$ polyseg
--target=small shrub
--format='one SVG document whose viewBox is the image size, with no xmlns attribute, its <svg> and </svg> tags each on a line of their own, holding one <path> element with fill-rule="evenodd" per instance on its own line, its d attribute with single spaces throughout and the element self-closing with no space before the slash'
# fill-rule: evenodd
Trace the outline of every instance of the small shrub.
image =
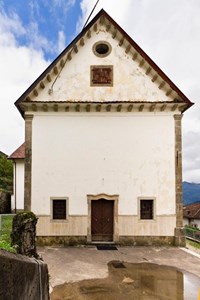
<svg viewBox="0 0 200 300">
<path fill-rule="evenodd" d="M 199 231 L 200 229 L 191 225 L 185 225 L 186 230 L 187 229 L 190 229 L 195 231 Z"/>
<path fill-rule="evenodd" d="M 14 248 L 11 245 L 11 240 L 10 236 L 12 229 L 12 222 L 13 216 L 11 215 L 9 216 L 2 216 L 2 227 L 0 231 L 0 248 L 11 252 L 16 252 Z"/>
</svg>

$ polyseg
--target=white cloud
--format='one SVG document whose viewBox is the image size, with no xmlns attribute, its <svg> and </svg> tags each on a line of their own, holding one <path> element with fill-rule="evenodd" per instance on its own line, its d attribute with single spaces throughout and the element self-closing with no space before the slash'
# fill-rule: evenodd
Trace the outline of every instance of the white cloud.
<svg viewBox="0 0 200 300">
<path fill-rule="evenodd" d="M 25 30 L 21 23 L 19 18 L 15 13 L 11 13 L 10 16 L 7 16 L 2 8 L 2 12 L 0 14 L 0 45 L 8 46 L 11 45 L 17 44 L 16 41 L 15 37 L 23 36 L 25 34 Z"/>
<path fill-rule="evenodd" d="M 100 0 L 91 16 L 90 20 L 96 15 L 98 11 L 102 8 L 108 12 L 115 20 L 117 22 L 120 24 L 125 22 L 128 10 L 130 10 L 131 7 L 135 7 L 134 1 L 132 0 L 125 0 L 121 1 L 117 0 L 109 0 L 111 1 L 104 0 Z M 82 12 L 82 15 L 79 20 L 80 27 L 79 30 L 83 28 L 82 27 L 90 14 L 97 1 L 95 0 L 82 0 L 80 4 Z"/>
<path fill-rule="evenodd" d="M 65 13 L 72 7 L 73 7 L 76 1 L 77 0 L 51 0 L 53 1 L 49 3 L 52 5 L 55 9 L 55 7 L 57 8 L 61 8 Z"/>
<path fill-rule="evenodd" d="M 36 50 L 31 47 L 23 47 L 18 44 L 16 36 L 20 34 L 24 35 L 26 31 L 17 15 L 8 16 L 4 12 L 0 14 L 0 71 L 1 92 L 0 95 L 0 150 L 8 154 L 9 154 L 24 141 L 24 122 L 22 118 L 14 105 L 14 103 L 17 99 L 39 75 L 48 65 L 44 58 L 41 50 Z"/>
<path fill-rule="evenodd" d="M 36 15 L 37 16 L 39 16 L 37 17 L 42 18 L 41 14 L 40 13 L 40 7 L 37 0 L 29 0 L 29 4 L 28 2 L 30 14 L 32 19 L 34 20 Z"/>
<path fill-rule="evenodd" d="M 58 34 L 58 54 L 62 51 L 63 51 L 66 45 L 65 43 L 66 41 L 65 37 L 65 33 L 63 31 L 59 31 Z"/>
<path fill-rule="evenodd" d="M 196 154 L 200 152 L 200 142 L 199 144 L 200 138 L 200 131 L 196 132 L 190 131 L 186 133 L 185 132 L 185 136 L 183 144 L 183 169 L 184 167 L 183 180 L 185 181 L 196 182 L 196 183 L 200 182 L 200 171 L 199 173 L 200 167 L 200 156 Z"/>
<path fill-rule="evenodd" d="M 192 108 L 185 112 L 183 120 L 183 157 L 184 179 L 189 181 L 200 182 L 200 167 L 199 163 L 200 159 L 200 99 L 199 101 L 200 89 L 199 77 L 200 61 L 199 57 L 200 49 L 200 1 L 194 0 L 168 0 L 164 1 L 156 0 L 134 0 L 109 0 L 100 0 L 98 5 L 90 19 L 102 8 L 107 11 L 110 15 L 158 65 L 182 91 L 195 104 Z M 85 21 L 94 7 L 96 0 L 81 0 L 82 15 L 77 22 L 77 31 L 80 31 Z"/>
<path fill-rule="evenodd" d="M 28 24 L 25 27 L 22 23 L 18 15 L 13 11 L 11 13 L 7 14 L 5 12 L 3 8 L 2 9 L 0 13 L 0 45 L 5 46 L 13 45 L 15 44 L 16 46 L 20 44 L 20 39 L 24 39 L 24 40 L 28 47 L 39 50 L 40 51 L 49 49 L 49 52 L 56 52 L 53 46 L 50 41 L 46 38 L 39 32 L 38 23 L 35 21 L 33 15 L 32 18 L 33 20 Z M 32 11 L 34 6 L 32 0 L 29 4 L 31 8 Z"/>
</svg>

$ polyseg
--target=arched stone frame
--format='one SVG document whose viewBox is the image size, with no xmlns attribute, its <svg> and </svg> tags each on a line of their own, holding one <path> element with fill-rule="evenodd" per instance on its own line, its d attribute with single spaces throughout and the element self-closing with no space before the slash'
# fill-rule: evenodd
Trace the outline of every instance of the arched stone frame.
<svg viewBox="0 0 200 300">
<path fill-rule="evenodd" d="M 91 202 L 97 200 L 104 199 L 108 201 L 110 200 L 114 201 L 114 222 L 113 226 L 114 230 L 113 235 L 113 242 L 118 242 L 119 240 L 119 235 L 118 216 L 118 209 L 119 195 L 110 195 L 102 193 L 102 194 L 95 195 L 89 194 L 87 195 L 88 209 L 88 217 L 87 236 L 87 242 L 92 242 L 91 225 Z"/>
</svg>

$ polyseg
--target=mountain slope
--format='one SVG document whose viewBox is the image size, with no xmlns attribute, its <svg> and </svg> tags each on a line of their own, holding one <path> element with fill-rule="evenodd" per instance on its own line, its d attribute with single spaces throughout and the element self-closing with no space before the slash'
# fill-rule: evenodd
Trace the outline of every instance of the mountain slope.
<svg viewBox="0 0 200 300">
<path fill-rule="evenodd" d="M 196 202 L 200 202 L 200 184 L 198 183 L 192 183 L 186 182 L 184 181 L 182 186 L 183 188 L 183 204 L 185 205 L 190 204 Z"/>
</svg>

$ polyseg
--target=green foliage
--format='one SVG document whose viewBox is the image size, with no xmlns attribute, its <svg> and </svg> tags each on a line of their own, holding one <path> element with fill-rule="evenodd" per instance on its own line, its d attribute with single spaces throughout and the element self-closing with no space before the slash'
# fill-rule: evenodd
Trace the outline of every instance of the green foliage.
<svg viewBox="0 0 200 300">
<path fill-rule="evenodd" d="M 193 241 L 192 241 L 188 239 L 187 238 L 187 243 L 193 247 L 199 249 L 200 249 L 200 243 Z"/>
<path fill-rule="evenodd" d="M 9 244 L 11 243 L 6 242 L 6 241 L 1 239 L 1 235 L 0 237 L 0 249 L 3 249 L 13 253 L 16 253 L 16 250 Z"/>
<path fill-rule="evenodd" d="M 12 229 L 12 221 L 13 217 L 12 215 L 10 216 L 2 216 L 2 227 L 0 231 L 0 248 L 11 252 L 16 252 L 14 248 L 12 247 L 11 246 L 11 241 L 10 236 Z"/>
<path fill-rule="evenodd" d="M 190 229 L 194 231 L 199 231 L 200 229 L 191 225 L 185 225 L 185 226 L 186 229 Z"/>
<path fill-rule="evenodd" d="M 5 191 L 10 192 L 12 191 L 13 173 L 13 164 L 11 160 L 10 159 L 9 161 L 5 155 L 0 155 L 0 189 L 4 190 Z"/>
</svg>

